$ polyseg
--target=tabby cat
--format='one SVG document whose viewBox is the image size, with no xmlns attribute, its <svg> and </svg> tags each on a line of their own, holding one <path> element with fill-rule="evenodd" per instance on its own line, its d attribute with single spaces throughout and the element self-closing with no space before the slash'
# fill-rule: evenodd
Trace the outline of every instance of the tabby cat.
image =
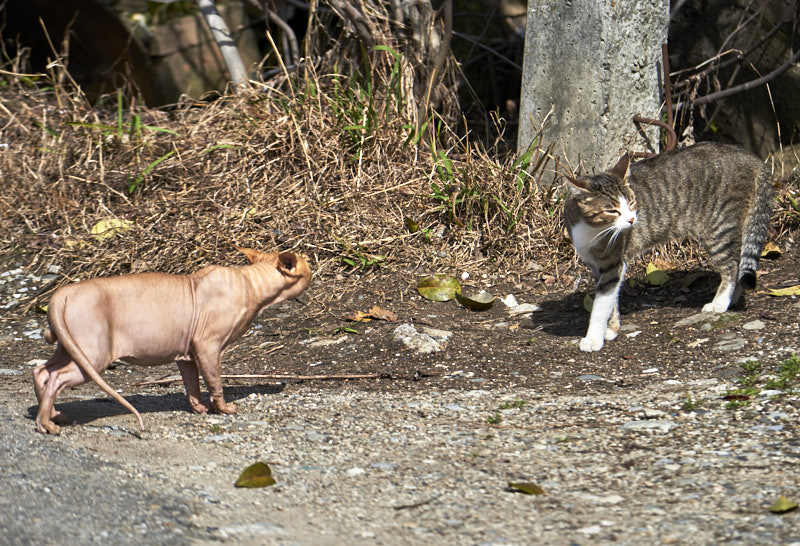
<svg viewBox="0 0 800 546">
<path fill-rule="evenodd" d="M 582 351 L 599 351 L 605 341 L 616 338 L 620 327 L 618 293 L 625 274 L 626 262 L 654 246 L 672 239 L 693 238 L 708 251 L 712 265 L 722 276 L 715 298 L 703 307 L 704 312 L 723 313 L 740 298 L 742 288 L 754 288 L 759 257 L 767 236 L 774 189 L 769 166 L 752 154 L 734 146 L 706 142 L 634 163 L 625 155 L 608 172 L 569 180 L 570 196 L 565 205 L 565 218 L 568 231 L 579 255 L 591 268 L 597 281 L 596 294 L 587 332 L 578 345 Z"/>
</svg>

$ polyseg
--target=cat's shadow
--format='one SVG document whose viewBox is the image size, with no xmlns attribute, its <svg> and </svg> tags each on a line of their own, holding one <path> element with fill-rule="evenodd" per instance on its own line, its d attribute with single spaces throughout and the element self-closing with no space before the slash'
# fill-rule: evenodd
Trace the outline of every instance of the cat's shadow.
<svg viewBox="0 0 800 546">
<path fill-rule="evenodd" d="M 102 398 L 77 400 L 60 403 L 56 402 L 55 409 L 62 412 L 67 426 L 88 424 L 94 421 L 108 417 L 124 415 L 130 415 L 129 411 L 110 398 Z M 124 396 L 142 415 L 175 411 L 185 411 L 188 416 L 191 412 L 186 396 L 182 393 L 175 392 L 161 395 L 147 395 L 137 394 Z M 226 386 L 224 390 L 226 402 L 234 402 L 247 397 L 251 394 L 278 394 L 285 388 L 283 383 L 273 385 Z M 29 419 L 35 419 L 38 409 L 38 404 L 27 409 Z M 204 393 L 204 403 L 209 404 L 207 393 Z"/>
<path fill-rule="evenodd" d="M 709 271 L 696 270 L 692 271 L 668 271 L 673 279 L 662 287 L 650 287 L 646 286 L 632 287 L 626 284 L 623 288 L 620 298 L 620 306 L 623 324 L 626 316 L 646 308 L 679 308 L 692 309 L 699 313 L 703 305 L 712 300 L 720 279 L 719 274 Z M 558 337 L 581 337 L 585 335 L 589 320 L 589 313 L 585 311 L 583 303 L 587 289 L 582 289 L 558 299 L 551 299 L 538 302 L 541 310 L 531 314 L 531 321 L 522 326 L 529 329 L 540 330 Z M 745 306 L 746 295 L 743 294 L 741 300 L 731 308 L 737 310 Z M 593 294 L 594 286 L 592 281 L 589 293 Z M 685 283 L 684 279 L 694 279 L 689 283 Z"/>
</svg>

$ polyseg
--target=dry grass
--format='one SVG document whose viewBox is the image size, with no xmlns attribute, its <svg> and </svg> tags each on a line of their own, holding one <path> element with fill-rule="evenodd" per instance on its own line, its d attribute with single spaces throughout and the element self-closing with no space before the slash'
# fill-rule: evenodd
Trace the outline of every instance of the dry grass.
<svg viewBox="0 0 800 546">
<path fill-rule="evenodd" d="M 328 75 L 278 90 L 267 85 L 208 103 L 187 102 L 169 113 L 132 106 L 111 96 L 104 107 L 90 107 L 74 89 L 70 92 L 43 77 L 33 86 L 28 78 L 7 76 L 0 97 L 8 119 L 0 132 L 0 141 L 9 145 L 0 155 L 4 185 L 0 198 L 0 253 L 22 253 L 31 270 L 41 272 L 55 262 L 63 268 L 64 280 L 148 270 L 189 272 L 210 263 L 243 263 L 234 253 L 233 245 L 298 250 L 311 258 L 316 276 L 331 279 L 340 273 L 357 270 L 404 271 L 412 282 L 416 273 L 467 271 L 527 271 L 535 263 L 548 270 L 571 257 L 571 248 L 561 235 L 559 198 L 541 191 L 519 163 L 491 158 L 486 152 L 455 136 L 441 119 L 430 120 L 428 144 L 417 141 L 389 82 L 366 82 Z M 131 221 L 131 228 L 101 241 L 89 233 L 96 222 L 107 217 Z M 539 165 L 534 175 L 552 178 L 553 162 L 534 149 L 528 169 Z"/>
<path fill-rule="evenodd" d="M 206 103 L 187 101 L 170 112 L 146 109 L 111 96 L 104 106 L 89 106 L 64 74 L 47 77 L 3 76 L 0 97 L 2 116 L 0 164 L 3 186 L 0 196 L 0 255 L 21 255 L 31 271 L 44 272 L 52 263 L 62 266 L 59 284 L 80 278 L 148 270 L 187 273 L 208 264 L 244 263 L 234 252 L 233 245 L 299 251 L 310 257 L 316 277 L 325 279 L 327 289 L 315 291 L 315 299 L 322 303 L 356 284 L 340 273 L 390 274 L 401 272 L 412 283 L 417 273 L 450 272 L 532 274 L 554 278 L 576 264 L 571 246 L 562 234 L 560 193 L 542 190 L 537 182 L 552 183 L 557 162 L 545 149 L 536 149 L 523 159 L 502 158 L 456 135 L 449 120 L 430 118 L 425 139 L 417 139 L 389 64 L 362 80 L 328 74 L 300 81 L 282 78 L 280 90 L 265 83 L 250 90 Z M 774 231 L 779 238 L 800 227 L 800 190 L 796 176 L 783 184 L 774 216 Z M 659 251 L 664 262 L 685 263 L 703 259 L 693 246 L 673 244 Z M 91 228 L 105 217 L 130 221 L 131 228 L 101 240 L 91 235 Z"/>
</svg>

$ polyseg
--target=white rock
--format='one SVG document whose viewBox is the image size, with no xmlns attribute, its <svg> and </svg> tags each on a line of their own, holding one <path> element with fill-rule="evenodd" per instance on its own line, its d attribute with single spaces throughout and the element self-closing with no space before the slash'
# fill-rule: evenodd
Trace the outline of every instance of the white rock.
<svg viewBox="0 0 800 546">
<path fill-rule="evenodd" d="M 667 433 L 674 428 L 678 426 L 675 422 L 663 420 L 639 420 L 635 421 L 631 421 L 621 426 L 625 430 L 661 433 Z"/>
<path fill-rule="evenodd" d="M 513 307 L 509 307 L 508 311 L 510 315 L 514 316 L 518 315 L 522 315 L 534 312 L 541 310 L 541 307 L 539 305 L 528 303 L 524 303 Z"/>
<path fill-rule="evenodd" d="M 748 330 L 759 330 L 764 328 L 765 326 L 764 322 L 760 320 L 755 320 L 748 322 L 743 325 L 743 329 Z"/>
<path fill-rule="evenodd" d="M 513 294 L 509 294 L 500 300 L 506 305 L 506 307 L 510 308 L 517 307 L 519 304 L 516 298 Z"/>
</svg>

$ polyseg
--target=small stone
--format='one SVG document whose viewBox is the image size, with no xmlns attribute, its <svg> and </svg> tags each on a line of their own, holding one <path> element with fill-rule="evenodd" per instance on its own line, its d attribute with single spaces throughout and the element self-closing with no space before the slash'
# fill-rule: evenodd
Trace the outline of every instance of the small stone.
<svg viewBox="0 0 800 546">
<path fill-rule="evenodd" d="M 305 433 L 305 437 L 308 441 L 315 442 L 323 442 L 327 443 L 329 439 L 328 435 L 312 430 Z"/>
<path fill-rule="evenodd" d="M 218 434 L 210 435 L 204 438 L 205 441 L 210 442 L 230 442 L 234 441 L 239 437 L 235 434 L 229 433 L 225 433 L 223 434 Z"/>
<path fill-rule="evenodd" d="M 393 472 L 397 469 L 398 465 L 394 463 L 384 462 L 377 462 L 370 465 L 370 468 L 377 470 L 389 472 Z"/>
<path fill-rule="evenodd" d="M 509 314 L 513 316 L 522 315 L 528 314 L 534 312 L 542 310 L 539 305 L 528 303 L 523 303 L 508 309 Z"/>
<path fill-rule="evenodd" d="M 45 359 L 33 359 L 28 361 L 24 364 L 27 366 L 33 367 L 41 365 L 47 362 Z"/>
<path fill-rule="evenodd" d="M 652 408 L 644 408 L 644 417 L 647 419 L 659 419 L 663 418 L 667 416 L 666 412 L 658 409 Z"/>
<path fill-rule="evenodd" d="M 259 536 L 270 535 L 277 536 L 286 535 L 286 531 L 280 526 L 275 524 L 264 522 L 254 523 L 228 526 L 219 528 L 215 532 L 224 540 L 237 536 Z"/>
<path fill-rule="evenodd" d="M 659 372 L 659 369 L 656 367 L 653 367 L 645 369 L 640 373 L 645 374 L 654 374 Z"/>
<path fill-rule="evenodd" d="M 622 425 L 622 429 L 632 431 L 637 431 L 659 433 L 667 433 L 679 425 L 675 422 L 663 420 L 637 420 L 635 421 L 631 421 Z"/>
<path fill-rule="evenodd" d="M 593 374 L 587 374 L 578 376 L 578 380 L 589 382 L 607 382 L 608 380 L 601 376 Z"/>
<path fill-rule="evenodd" d="M 403 344 L 408 348 L 416 351 L 419 353 L 424 354 L 441 351 L 444 347 L 428 333 L 420 332 L 411 324 L 405 323 L 394 329 L 392 333 L 392 339 Z M 438 332 L 446 332 L 441 330 Z"/>
<path fill-rule="evenodd" d="M 310 347 L 321 347 L 334 345 L 342 343 L 348 340 L 348 336 L 345 334 L 336 338 L 313 338 L 309 340 L 305 340 L 300 342 L 302 344 L 306 344 Z"/>
<path fill-rule="evenodd" d="M 700 322 L 711 320 L 715 317 L 715 313 L 710 313 L 702 312 L 686 317 L 675 324 L 676 327 L 683 327 L 690 326 L 696 324 Z"/>
<path fill-rule="evenodd" d="M 0 369 L 0 376 L 14 376 L 23 375 L 23 372 L 20 370 L 1 368 Z"/>
<path fill-rule="evenodd" d="M 61 269 L 59 265 L 53 264 L 48 267 L 47 272 L 54 275 L 59 273 Z"/>
<path fill-rule="evenodd" d="M 640 334 L 641 334 L 642 331 L 640 330 L 635 330 L 637 331 L 630 332 L 624 335 L 629 338 L 634 338 Z"/>
<path fill-rule="evenodd" d="M 634 323 L 629 323 L 627 324 L 623 324 L 620 328 L 620 332 L 624 332 L 635 331 L 639 329 L 638 325 Z"/>
<path fill-rule="evenodd" d="M 511 308 L 517 307 L 520 305 L 519 304 L 516 298 L 513 294 L 509 294 L 500 300 L 506 305 L 504 306 Z"/>
<path fill-rule="evenodd" d="M 736 351 L 742 349 L 747 343 L 745 339 L 741 338 L 736 338 L 732 339 L 724 339 L 713 346 L 714 350 L 725 352 Z"/>
<path fill-rule="evenodd" d="M 755 320 L 745 323 L 742 327 L 746 330 L 759 330 L 764 328 L 765 326 L 764 322 L 760 320 Z"/>
<path fill-rule="evenodd" d="M 759 396 L 762 397 L 771 397 L 780 395 L 784 394 L 783 391 L 778 390 L 766 389 L 768 390 L 763 390 L 759 392 Z"/>
<path fill-rule="evenodd" d="M 428 335 L 437 340 L 446 341 L 454 334 L 450 331 L 424 326 L 420 326 L 419 331 Z"/>
<path fill-rule="evenodd" d="M 354 467 L 347 470 L 345 473 L 348 477 L 354 477 L 362 475 L 366 473 L 366 471 L 362 468 L 358 467 Z"/>
</svg>

